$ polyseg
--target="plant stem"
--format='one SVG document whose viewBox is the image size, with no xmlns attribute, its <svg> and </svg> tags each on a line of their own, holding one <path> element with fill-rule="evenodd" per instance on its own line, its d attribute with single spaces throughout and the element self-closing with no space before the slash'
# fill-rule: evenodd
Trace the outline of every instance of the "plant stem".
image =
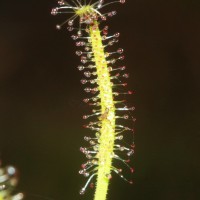
<svg viewBox="0 0 200 200">
<path fill-rule="evenodd" d="M 101 117 L 98 118 L 101 122 L 101 126 L 99 146 L 99 151 L 97 155 L 98 159 L 98 164 L 97 181 L 95 195 L 94 200 L 105 200 L 107 195 L 109 180 L 111 176 L 112 162 L 113 152 L 115 137 L 115 107 L 113 98 L 112 85 L 110 79 L 110 75 L 109 70 L 107 65 L 106 56 L 102 42 L 102 36 L 101 36 L 97 21 L 95 21 L 93 25 L 90 25 L 89 32 L 91 38 L 92 50 L 94 54 L 94 61 L 96 66 L 97 74 L 97 81 L 100 93 L 101 113 Z"/>
</svg>

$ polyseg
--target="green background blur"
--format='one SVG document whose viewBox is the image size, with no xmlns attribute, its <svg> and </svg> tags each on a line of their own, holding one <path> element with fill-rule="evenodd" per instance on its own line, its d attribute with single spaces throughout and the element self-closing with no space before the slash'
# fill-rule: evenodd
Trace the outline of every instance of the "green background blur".
<svg viewBox="0 0 200 200">
<path fill-rule="evenodd" d="M 117 9 L 118 15 L 108 21 L 111 34 L 120 31 L 120 43 L 115 46 L 125 48 L 126 59 L 124 62 L 130 75 L 129 88 L 135 90 L 135 94 L 129 99 L 129 103 L 136 107 L 134 115 L 137 119 L 135 126 L 136 133 L 135 137 L 136 149 L 133 162 L 136 171 L 133 176 L 134 185 L 129 185 L 115 175 L 112 179 L 109 194 L 109 200 L 199 200 L 200 196 L 200 122 L 199 118 L 200 108 L 200 0 L 127 0 L 127 5 L 111 5 L 110 10 Z M 24 191 L 27 195 L 27 199 L 77 200 L 82 199 L 88 200 L 92 199 L 94 191 L 88 189 L 86 195 L 82 197 L 78 192 L 86 180 L 78 174 L 81 163 L 85 161 L 84 157 L 79 151 L 80 146 L 84 146 L 83 136 L 89 135 L 89 131 L 82 128 L 83 123 L 82 115 L 91 111 L 81 100 L 86 96 L 80 83 L 82 75 L 76 68 L 79 64 L 79 58 L 75 55 L 76 47 L 70 36 L 71 34 L 64 29 L 57 31 L 54 26 L 68 17 L 62 16 L 54 17 L 50 15 L 51 8 L 56 7 L 57 3 L 53 0 L 0 0 L 0 155 L 5 165 L 12 164 L 20 170 L 20 183 L 18 187 L 19 191 Z"/>
</svg>

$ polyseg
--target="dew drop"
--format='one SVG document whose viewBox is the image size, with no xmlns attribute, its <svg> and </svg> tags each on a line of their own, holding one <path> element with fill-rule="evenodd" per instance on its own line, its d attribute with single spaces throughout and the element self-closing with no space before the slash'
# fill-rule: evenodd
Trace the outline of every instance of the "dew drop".
<svg viewBox="0 0 200 200">
<path fill-rule="evenodd" d="M 118 172 L 121 173 L 122 171 L 122 169 L 118 169 Z"/>
<path fill-rule="evenodd" d="M 12 176 L 16 173 L 16 169 L 12 166 L 8 166 L 7 169 L 8 174 L 11 176 Z"/>
<path fill-rule="evenodd" d="M 80 46 L 80 42 L 76 42 L 76 46 Z"/>
<path fill-rule="evenodd" d="M 103 35 L 102 38 L 102 40 L 106 40 L 107 36 L 106 38 L 106 35 Z"/>
<path fill-rule="evenodd" d="M 119 57 L 119 60 L 124 60 L 125 56 L 123 55 Z"/>
<path fill-rule="evenodd" d="M 84 88 L 85 92 L 89 93 L 90 91 L 91 93 L 91 89 L 89 88 L 85 88 L 85 90 Z"/>
<path fill-rule="evenodd" d="M 106 26 L 102 29 L 107 30 L 110 28 L 107 26 Z"/>
<path fill-rule="evenodd" d="M 119 68 L 122 70 L 122 71 L 126 69 L 126 68 L 127 67 L 123 66 Z"/>
<path fill-rule="evenodd" d="M 82 46 L 84 46 L 86 43 L 83 41 L 81 41 L 80 44 Z"/>
<path fill-rule="evenodd" d="M 85 190 L 86 189 L 82 188 L 79 193 L 81 194 L 79 195 L 84 195 L 85 194 Z"/>
<path fill-rule="evenodd" d="M 78 66 L 78 70 L 80 71 L 84 70 L 84 66 Z"/>
<path fill-rule="evenodd" d="M 122 140 L 123 138 L 123 136 L 121 135 L 117 137 L 118 140 Z"/>
<path fill-rule="evenodd" d="M 88 141 L 92 138 L 86 136 L 85 135 L 84 140 Z"/>
<path fill-rule="evenodd" d="M 86 164 L 82 164 L 81 167 L 82 169 L 86 168 Z M 81 170 L 82 171 L 81 169 L 79 172 L 79 174 Z"/>
<path fill-rule="evenodd" d="M 63 0 L 59 1 L 58 0 L 58 4 L 61 6 L 62 5 L 64 5 L 64 4 Z"/>
<path fill-rule="evenodd" d="M 128 94 L 133 94 L 133 91 L 128 91 Z"/>
<path fill-rule="evenodd" d="M 133 184 L 133 181 L 129 181 L 130 184 Z"/>
<path fill-rule="evenodd" d="M 116 15 L 117 13 L 117 11 L 112 11 L 112 15 Z"/>
<path fill-rule="evenodd" d="M 118 149 L 121 151 L 124 151 L 125 149 L 126 148 L 122 146 Z"/>
<path fill-rule="evenodd" d="M 88 65 L 88 68 L 93 69 L 91 68 L 95 68 L 96 67 L 92 65 Z"/>
<path fill-rule="evenodd" d="M 134 150 L 132 150 L 128 152 L 127 155 L 128 156 L 130 157 L 132 154 L 133 156 Z"/>
<path fill-rule="evenodd" d="M 135 144 L 134 143 L 130 146 L 134 149 L 135 148 Z"/>
<path fill-rule="evenodd" d="M 122 86 L 124 86 L 124 87 L 128 85 L 127 83 L 123 83 Z"/>
<path fill-rule="evenodd" d="M 114 42 L 112 41 L 114 40 L 110 40 L 108 43 L 109 46 L 112 46 Z"/>
<path fill-rule="evenodd" d="M 88 154 L 85 156 L 89 159 L 91 159 L 93 157 L 89 154 Z"/>
<path fill-rule="evenodd" d="M 99 164 L 98 163 L 98 160 L 92 160 L 92 164 L 95 165 Z"/>
<path fill-rule="evenodd" d="M 110 12 L 109 11 L 108 16 L 111 17 L 117 14 L 117 12 L 115 11 L 111 11 L 113 12 Z"/>
<path fill-rule="evenodd" d="M 125 0 L 119 0 L 120 3 L 124 4 L 125 2 Z"/>
<path fill-rule="evenodd" d="M 133 172 L 134 174 L 134 168 L 130 168 L 132 174 Z"/>
<path fill-rule="evenodd" d="M 60 25 L 56 25 L 56 29 L 59 30 L 61 29 L 61 26 Z"/>
<path fill-rule="evenodd" d="M 105 16 L 101 16 L 101 19 L 104 21 L 106 21 L 107 18 Z"/>
<path fill-rule="evenodd" d="M 76 51 L 76 55 L 81 56 L 83 52 L 81 51 Z"/>
<path fill-rule="evenodd" d="M 92 84 L 95 84 L 96 81 L 94 80 L 90 80 L 91 85 Z"/>
<path fill-rule="evenodd" d="M 85 47 L 85 51 L 89 51 L 91 49 L 89 47 Z"/>
<path fill-rule="evenodd" d="M 112 67 L 108 67 L 109 72 L 110 72 L 114 69 Z"/>
<path fill-rule="evenodd" d="M 85 173 L 84 174 L 85 177 L 89 177 L 90 174 L 87 172 Z"/>
<path fill-rule="evenodd" d="M 19 193 L 12 198 L 14 200 L 22 200 L 24 198 L 24 194 L 23 193 Z"/>
<path fill-rule="evenodd" d="M 114 39 L 113 38 L 113 42 L 116 43 L 120 40 Z"/>
<path fill-rule="evenodd" d="M 119 96 L 119 94 L 120 93 L 117 92 L 113 93 L 115 96 Z"/>
<path fill-rule="evenodd" d="M 128 119 L 130 117 L 128 115 L 124 115 L 123 117 L 124 119 Z"/>
<path fill-rule="evenodd" d="M 125 78 L 129 78 L 129 74 L 123 74 L 124 79 Z"/>
<path fill-rule="evenodd" d="M 118 32 L 114 34 L 114 38 L 115 36 L 116 38 L 120 36 L 120 33 Z"/>
<path fill-rule="evenodd" d="M 82 147 L 80 147 L 80 151 L 83 153 L 85 153 L 86 149 Z"/>
<path fill-rule="evenodd" d="M 98 132 L 96 132 L 95 136 L 98 138 L 100 138 L 100 133 Z"/>
<path fill-rule="evenodd" d="M 79 30 L 77 33 L 80 38 L 82 36 L 82 32 Z"/>
<path fill-rule="evenodd" d="M 83 99 L 83 102 L 88 103 L 89 101 L 89 99 L 85 98 L 87 99 Z"/>
<path fill-rule="evenodd" d="M 72 27 L 67 27 L 67 30 L 71 32 L 72 31 L 75 29 Z"/>
<path fill-rule="evenodd" d="M 87 57 L 90 58 L 92 58 L 92 54 L 91 53 L 87 53 Z"/>
<path fill-rule="evenodd" d="M 108 31 L 104 29 L 103 30 L 103 34 L 106 35 L 108 34 Z"/>
<path fill-rule="evenodd" d="M 73 26 L 74 21 L 73 20 L 69 20 L 68 23 L 69 26 Z"/>
<path fill-rule="evenodd" d="M 86 79 L 82 79 L 81 82 L 82 84 L 86 84 L 87 82 L 87 80 Z"/>
<path fill-rule="evenodd" d="M 109 61 L 111 62 L 109 63 L 114 64 L 116 61 L 116 59 L 113 59 Z"/>
<path fill-rule="evenodd" d="M 86 119 L 90 116 L 87 115 L 83 115 L 83 119 Z"/>
<path fill-rule="evenodd" d="M 84 170 L 79 170 L 79 174 L 83 174 L 84 172 Z"/>
<path fill-rule="evenodd" d="M 54 15 L 54 16 L 58 14 L 58 10 L 59 9 L 56 8 L 52 9 L 51 14 Z"/>
<path fill-rule="evenodd" d="M 87 63 L 87 61 L 86 57 L 82 56 L 81 59 L 81 63 L 83 63 L 83 64 Z"/>
<path fill-rule="evenodd" d="M 74 40 L 77 40 L 78 38 L 78 36 L 77 35 L 73 35 L 70 37 Z"/>
<path fill-rule="evenodd" d="M 0 185 L 0 191 L 5 189 L 7 187 L 4 185 Z"/>
<path fill-rule="evenodd" d="M 132 121 L 135 122 L 136 122 L 136 118 L 132 118 Z"/>
<path fill-rule="evenodd" d="M 88 72 L 84 72 L 84 75 L 89 78 L 91 76 L 91 72 L 87 71 Z"/>
<path fill-rule="evenodd" d="M 122 54 L 124 50 L 121 48 L 120 47 L 117 51 L 117 53 L 121 54 L 121 52 Z"/>
<path fill-rule="evenodd" d="M 92 139 L 90 142 L 91 145 L 95 145 L 96 144 Z"/>
</svg>

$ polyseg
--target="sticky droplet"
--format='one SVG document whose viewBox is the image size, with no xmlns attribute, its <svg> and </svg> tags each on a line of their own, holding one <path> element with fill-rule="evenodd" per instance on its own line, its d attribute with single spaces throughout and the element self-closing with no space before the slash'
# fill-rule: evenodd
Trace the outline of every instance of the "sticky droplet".
<svg viewBox="0 0 200 200">
<path fill-rule="evenodd" d="M 82 188 L 79 193 L 81 194 L 79 195 L 84 195 L 85 194 L 85 190 L 86 189 Z"/>
</svg>

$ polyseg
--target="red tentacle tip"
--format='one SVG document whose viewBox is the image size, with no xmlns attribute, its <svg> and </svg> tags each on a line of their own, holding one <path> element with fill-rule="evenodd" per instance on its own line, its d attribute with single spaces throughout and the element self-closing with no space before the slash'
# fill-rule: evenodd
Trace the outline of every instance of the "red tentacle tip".
<svg viewBox="0 0 200 200">
<path fill-rule="evenodd" d="M 118 172 L 121 173 L 122 171 L 122 169 L 118 169 Z"/>
<path fill-rule="evenodd" d="M 124 82 L 123 86 L 127 86 L 129 84 L 125 83 Z"/>
<path fill-rule="evenodd" d="M 130 168 L 132 174 L 133 173 L 135 172 L 134 168 Z"/>
<path fill-rule="evenodd" d="M 125 0 L 119 0 L 120 3 L 124 4 L 125 2 Z"/>
<path fill-rule="evenodd" d="M 87 119 L 88 117 L 88 115 L 84 115 L 83 118 L 83 119 Z"/>
<path fill-rule="evenodd" d="M 134 149 L 135 148 L 135 144 L 133 144 L 130 146 Z"/>
<path fill-rule="evenodd" d="M 128 91 L 128 94 L 133 94 L 135 92 L 133 91 Z"/>
<path fill-rule="evenodd" d="M 82 188 L 79 193 L 81 194 L 79 195 L 84 195 L 85 193 L 85 188 Z"/>
<path fill-rule="evenodd" d="M 82 147 L 80 147 L 80 151 L 83 153 L 85 153 L 86 149 Z"/>
<path fill-rule="evenodd" d="M 85 163 L 84 165 L 83 163 L 81 166 L 82 169 L 85 169 L 86 167 Z"/>
</svg>

